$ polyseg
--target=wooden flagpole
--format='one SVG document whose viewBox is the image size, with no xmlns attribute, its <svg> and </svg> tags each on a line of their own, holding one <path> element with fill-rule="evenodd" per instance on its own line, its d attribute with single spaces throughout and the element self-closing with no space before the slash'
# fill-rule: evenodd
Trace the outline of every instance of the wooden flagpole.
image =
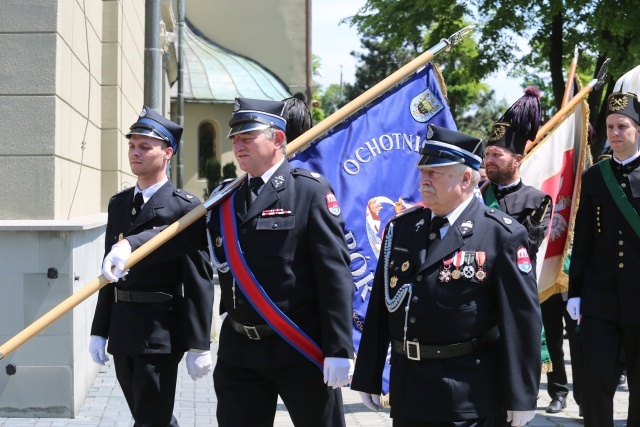
<svg viewBox="0 0 640 427">
<path fill-rule="evenodd" d="M 476 26 L 472 25 L 464 28 L 451 36 L 447 39 L 443 39 L 437 44 L 356 98 L 291 142 L 287 144 L 287 156 L 291 155 L 329 130 L 428 63 L 438 54 L 443 51 L 447 51 L 473 30 Z M 0 361 L 54 322 L 109 283 L 104 276 L 100 275 L 56 306 L 6 342 L 0 346 Z M 215 191 L 209 199 L 169 226 L 164 230 L 132 253 L 124 268 L 129 269 L 145 257 L 200 218 L 209 210 L 226 200 L 242 183 L 246 178 L 246 174 L 238 178 L 221 190 Z"/>
</svg>

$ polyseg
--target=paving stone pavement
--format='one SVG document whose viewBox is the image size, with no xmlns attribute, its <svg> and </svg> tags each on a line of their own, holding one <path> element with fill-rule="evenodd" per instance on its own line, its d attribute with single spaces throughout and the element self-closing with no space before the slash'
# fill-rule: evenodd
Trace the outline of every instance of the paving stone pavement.
<svg viewBox="0 0 640 427">
<path fill-rule="evenodd" d="M 93 383 L 81 409 L 74 419 L 52 418 L 0 418 L 0 427 L 24 427 L 28 426 L 43 427 L 132 427 L 133 423 L 129 410 L 121 390 L 116 380 L 112 361 L 102 368 Z M 211 375 L 195 382 L 188 376 L 184 360 L 180 365 L 174 413 L 181 427 L 201 427 L 218 426 L 215 416 L 217 400 L 213 387 L 213 380 Z M 583 421 L 578 415 L 578 407 L 573 398 L 569 396 L 567 408 L 558 414 L 548 414 L 544 411 L 550 400 L 546 388 L 546 376 L 543 376 L 538 402 L 537 415 L 528 425 L 532 427 L 568 427 L 583 426 Z M 342 393 L 345 407 L 346 424 L 350 427 L 362 427 L 392 426 L 388 410 L 377 412 L 371 411 L 362 404 L 357 392 L 345 388 Z M 619 386 L 614 401 L 615 427 L 622 427 L 626 425 L 628 398 L 628 389 L 626 385 Z M 279 401 L 274 427 L 293 427 L 285 406 Z M 564 347 L 567 370 L 571 383 L 571 369 L 568 359 L 569 351 L 566 339 Z M 220 325 L 220 320 L 216 313 L 213 325 Z M 216 348 L 212 347 L 212 356 Z M 219 301 L 218 294 L 215 301 Z"/>
</svg>

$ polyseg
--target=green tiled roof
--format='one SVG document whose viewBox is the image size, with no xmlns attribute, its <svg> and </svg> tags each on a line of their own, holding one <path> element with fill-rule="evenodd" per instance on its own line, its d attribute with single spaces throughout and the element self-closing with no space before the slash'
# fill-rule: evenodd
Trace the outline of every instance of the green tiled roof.
<svg viewBox="0 0 640 427">
<path fill-rule="evenodd" d="M 185 57 L 183 90 L 185 102 L 233 103 L 236 97 L 242 97 L 275 100 L 280 100 L 291 96 L 286 85 L 273 73 L 257 62 L 232 52 L 220 46 L 206 37 L 189 23 L 185 22 L 184 33 L 185 39 L 183 50 Z M 177 83 L 172 86 L 172 97 L 177 97 Z"/>
</svg>

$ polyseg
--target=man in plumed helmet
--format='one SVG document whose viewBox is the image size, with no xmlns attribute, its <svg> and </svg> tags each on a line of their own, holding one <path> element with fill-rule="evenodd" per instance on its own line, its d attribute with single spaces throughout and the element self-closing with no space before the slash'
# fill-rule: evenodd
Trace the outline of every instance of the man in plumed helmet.
<svg viewBox="0 0 640 427">
<path fill-rule="evenodd" d="M 535 278 L 528 249 L 528 237 L 526 229 L 509 215 L 485 205 L 472 194 L 480 178 L 478 171 L 482 160 L 482 145 L 480 139 L 430 124 L 418 164 L 420 171 L 420 190 L 425 207 L 414 207 L 403 212 L 390 221 L 385 230 L 351 388 L 359 391 L 364 404 L 375 411 L 379 408 L 383 367 L 391 343 L 390 399 L 391 415 L 394 427 L 462 427 L 504 425 L 523 426 L 534 417 L 540 377 L 540 343 L 541 323 Z"/>
<path fill-rule="evenodd" d="M 637 148 L 640 135 L 640 101 L 638 103 L 640 67 L 636 67 L 617 81 L 612 94 L 608 97 L 606 122 L 607 136 L 612 152 L 611 158 L 605 158 L 583 172 L 579 206 L 575 221 L 573 249 L 569 277 L 569 300 L 566 307 L 572 318 L 579 322 L 583 348 L 583 384 L 581 390 L 582 407 L 585 427 L 613 427 L 613 399 L 618 383 L 618 363 L 620 351 L 625 353 L 629 394 L 627 426 L 640 426 L 640 288 L 639 283 L 640 269 L 640 153 Z"/>
<path fill-rule="evenodd" d="M 171 255 L 205 247 L 209 240 L 213 262 L 219 273 L 222 304 L 227 314 L 221 326 L 218 355 L 213 377 L 217 400 L 217 419 L 220 426 L 273 426 L 279 395 L 286 406 L 295 426 L 341 427 L 345 425 L 341 388 L 349 381 L 353 364 L 352 321 L 353 278 L 349 266 L 349 254 L 344 235 L 344 222 L 339 204 L 328 181 L 318 173 L 291 167 L 286 158 L 287 111 L 284 102 L 243 98 L 237 98 L 229 125 L 234 155 L 241 169 L 248 174 L 248 178 L 229 199 L 212 209 L 209 222 L 198 221 L 150 255 L 152 262 L 157 262 Z M 153 230 L 126 238 L 134 250 L 159 230 Z M 288 333 L 296 328 L 302 331 L 300 335 Z M 119 255 L 119 262 L 128 258 Z"/>
<path fill-rule="evenodd" d="M 177 426 L 178 422 L 173 415 L 178 366 L 185 352 L 188 373 L 196 380 L 211 371 L 210 336 L 214 291 L 210 261 L 207 252 L 195 250 L 182 256 L 172 256 L 164 263 L 152 266 L 136 265 L 127 274 L 120 263 L 113 272 L 110 254 L 105 259 L 104 276 L 113 282 L 100 289 L 91 331 L 90 354 L 95 362 L 102 365 L 107 361 L 106 350 L 113 355 L 117 379 L 122 389 L 136 426 Z M 113 196 L 109 202 L 104 254 L 120 251 L 125 237 L 175 222 L 200 203 L 196 197 L 180 189 L 176 189 L 166 175 L 167 164 L 177 150 L 183 128 L 145 106 L 127 134 L 129 163 L 133 174 L 137 176 L 137 184 Z"/>
</svg>

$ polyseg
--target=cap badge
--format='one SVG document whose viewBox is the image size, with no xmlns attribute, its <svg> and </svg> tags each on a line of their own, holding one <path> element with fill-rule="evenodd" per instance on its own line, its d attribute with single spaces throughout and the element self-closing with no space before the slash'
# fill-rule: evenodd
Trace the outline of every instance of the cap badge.
<svg viewBox="0 0 640 427">
<path fill-rule="evenodd" d="M 623 95 L 624 94 L 620 95 L 616 94 L 616 95 L 610 97 L 609 104 L 609 109 L 613 111 L 619 111 L 624 109 L 627 105 L 628 101 L 627 96 Z"/>
<path fill-rule="evenodd" d="M 445 107 L 442 104 L 429 89 L 426 89 L 411 100 L 410 110 L 412 115 L 415 120 L 421 123 L 427 122 L 441 110 Z"/>
<path fill-rule="evenodd" d="M 141 118 L 146 116 L 147 112 L 146 107 L 143 107 L 143 108 L 139 116 Z"/>
<path fill-rule="evenodd" d="M 329 192 L 325 194 L 325 198 L 329 212 L 333 215 L 335 216 L 339 216 L 341 212 L 341 209 L 339 204 L 334 194 Z"/>
<path fill-rule="evenodd" d="M 497 123 L 492 127 L 489 139 L 490 142 L 499 141 L 505 135 L 506 131 L 507 124 Z"/>
</svg>

